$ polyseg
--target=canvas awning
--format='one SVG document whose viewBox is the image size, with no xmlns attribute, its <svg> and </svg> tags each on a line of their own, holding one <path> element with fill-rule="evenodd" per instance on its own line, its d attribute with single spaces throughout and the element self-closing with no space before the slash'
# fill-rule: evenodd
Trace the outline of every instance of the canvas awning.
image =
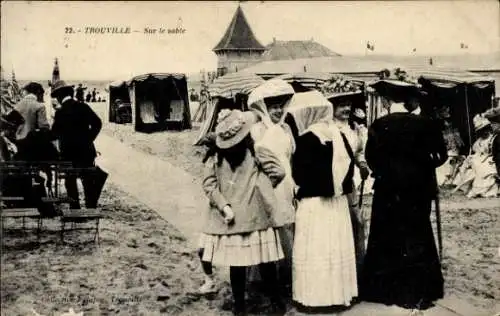
<svg viewBox="0 0 500 316">
<path fill-rule="evenodd" d="M 415 78 L 422 78 L 433 81 L 437 82 L 460 83 L 468 83 L 492 82 L 495 80 L 490 77 L 480 75 L 466 71 L 457 69 L 436 67 L 410 67 L 402 69 L 405 71 L 411 76 Z"/>
<path fill-rule="evenodd" d="M 214 82 L 209 85 L 209 93 L 211 97 L 217 97 L 230 98 L 234 97 L 238 93 L 244 94 L 248 94 L 255 88 L 265 82 L 265 80 L 258 76 L 254 74 L 248 73 L 238 72 L 236 73 L 229 74 L 216 79 Z"/>
<path fill-rule="evenodd" d="M 170 78 L 172 78 L 178 80 L 186 79 L 186 75 L 181 73 L 147 73 L 149 74 L 144 74 L 136 76 L 129 80 L 127 83 L 129 85 L 135 82 L 142 82 L 144 81 L 153 79 L 158 80 L 164 80 Z"/>
</svg>

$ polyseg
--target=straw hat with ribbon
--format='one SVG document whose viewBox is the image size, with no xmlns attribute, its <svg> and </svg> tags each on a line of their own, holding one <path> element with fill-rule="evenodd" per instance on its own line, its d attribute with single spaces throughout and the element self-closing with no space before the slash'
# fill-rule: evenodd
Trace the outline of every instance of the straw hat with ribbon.
<svg viewBox="0 0 500 316">
<path fill-rule="evenodd" d="M 217 120 L 217 125 L 215 130 L 217 147 L 224 149 L 230 148 L 240 143 L 250 132 L 253 125 L 256 121 L 256 116 L 251 111 L 243 112 L 239 110 L 230 110 L 224 109 L 219 114 Z"/>
</svg>

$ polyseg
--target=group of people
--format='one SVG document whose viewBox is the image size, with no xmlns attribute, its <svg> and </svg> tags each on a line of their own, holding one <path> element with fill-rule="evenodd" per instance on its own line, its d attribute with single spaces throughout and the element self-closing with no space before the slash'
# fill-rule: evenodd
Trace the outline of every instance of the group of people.
<svg viewBox="0 0 500 316">
<path fill-rule="evenodd" d="M 85 91 L 88 87 L 82 87 L 84 86 L 80 83 L 76 89 L 75 96 L 76 100 L 82 102 L 102 102 L 106 101 L 104 100 L 99 96 L 98 97 L 99 92 L 97 92 L 96 88 L 93 89 L 91 93 L 89 90 L 85 96 Z"/>
<path fill-rule="evenodd" d="M 80 202 L 77 184 L 77 177 L 82 178 L 86 208 L 97 208 L 98 198 L 107 176 L 102 170 L 94 168 L 97 154 L 94 143 L 102 127 L 101 119 L 97 115 L 87 104 L 74 99 L 74 87 L 62 81 L 56 81 L 51 88 L 51 97 L 57 100 L 57 105 L 52 125 L 49 122 L 43 98 L 45 92 L 41 84 L 32 82 L 23 87 L 23 98 L 11 108 L 2 109 L 2 124 L 0 140 L 2 144 L 2 161 L 13 160 L 33 162 L 54 161 L 59 160 L 71 162 L 74 167 L 83 169 L 78 173 L 69 173 L 64 181 L 68 196 L 71 200 L 70 209 L 80 209 Z M 29 187 L 18 188 L 21 192 L 10 192 L 16 196 L 20 194 L 25 195 L 30 191 Z M 4 183 L 4 192 L 13 188 Z M 31 187 L 31 178 L 26 184 Z"/>
<path fill-rule="evenodd" d="M 475 131 L 477 138 L 472 147 L 471 153 L 464 159 L 457 159 L 461 156 L 454 155 L 455 161 L 451 164 L 452 168 L 448 178 L 451 185 L 455 186 L 455 191 L 462 190 L 469 198 L 484 197 L 493 197 L 500 196 L 500 108 L 496 107 L 489 110 L 484 113 L 478 114 L 473 118 L 474 131 Z"/>
<path fill-rule="evenodd" d="M 375 121 L 368 129 L 362 124 L 348 124 L 354 114 L 361 118 L 363 113 L 351 113 L 352 107 L 348 97 L 340 97 L 319 107 L 308 104 L 290 107 L 295 94 L 285 81 L 274 79 L 265 83 L 268 90 L 263 98 L 255 97 L 258 87 L 248 98 L 249 111 L 223 110 L 219 113 L 215 132 L 209 139 L 210 148 L 205 159 L 206 168 L 203 186 L 209 201 L 200 242 L 200 256 L 206 279 L 199 291 L 204 294 L 216 290 L 212 265 L 230 266 L 233 314 L 240 315 L 246 314 L 245 292 L 249 277 L 257 266 L 274 313 L 281 314 L 287 310 L 280 285 L 288 285 L 297 307 L 306 311 L 345 308 L 360 300 L 383 303 L 409 309 L 424 309 L 443 296 L 443 276 L 430 222 L 431 203 L 437 192 L 435 169 L 447 160 L 447 151 L 441 131 L 432 121 L 414 113 L 418 105 L 418 92 L 412 93 L 401 100 L 391 100 L 395 110 L 388 115 Z M 356 168 L 364 181 L 371 175 L 374 180 L 374 194 L 368 243 L 365 249 L 367 211 L 357 204 L 359 193 L 353 179 Z"/>
</svg>

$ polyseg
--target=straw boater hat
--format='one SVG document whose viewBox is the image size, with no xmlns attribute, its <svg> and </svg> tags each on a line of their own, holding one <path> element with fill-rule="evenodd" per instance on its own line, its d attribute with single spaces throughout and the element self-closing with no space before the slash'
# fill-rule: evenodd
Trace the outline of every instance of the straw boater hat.
<svg viewBox="0 0 500 316">
<path fill-rule="evenodd" d="M 490 121 L 480 114 L 479 114 L 474 117 L 473 122 L 474 128 L 476 132 L 482 129 L 491 125 Z"/>
<path fill-rule="evenodd" d="M 219 113 L 215 132 L 216 136 L 216 146 L 222 149 L 228 149 L 238 144 L 250 133 L 252 126 L 256 121 L 256 116 L 251 111 L 243 112 L 239 110 L 230 110 L 224 109 Z"/>
<path fill-rule="evenodd" d="M 74 85 L 68 85 L 62 80 L 58 80 L 53 84 L 51 92 L 51 97 L 55 97 L 59 92 L 65 89 L 74 88 Z"/>
</svg>

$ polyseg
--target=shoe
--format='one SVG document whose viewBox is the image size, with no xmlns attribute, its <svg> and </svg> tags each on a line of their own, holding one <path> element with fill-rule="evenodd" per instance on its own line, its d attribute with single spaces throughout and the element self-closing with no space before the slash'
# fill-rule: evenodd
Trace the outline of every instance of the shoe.
<svg viewBox="0 0 500 316">
<path fill-rule="evenodd" d="M 202 294 L 200 295 L 215 293 L 218 291 L 217 285 L 213 277 L 209 277 L 207 276 L 204 283 L 198 290 L 198 294 Z"/>
</svg>

